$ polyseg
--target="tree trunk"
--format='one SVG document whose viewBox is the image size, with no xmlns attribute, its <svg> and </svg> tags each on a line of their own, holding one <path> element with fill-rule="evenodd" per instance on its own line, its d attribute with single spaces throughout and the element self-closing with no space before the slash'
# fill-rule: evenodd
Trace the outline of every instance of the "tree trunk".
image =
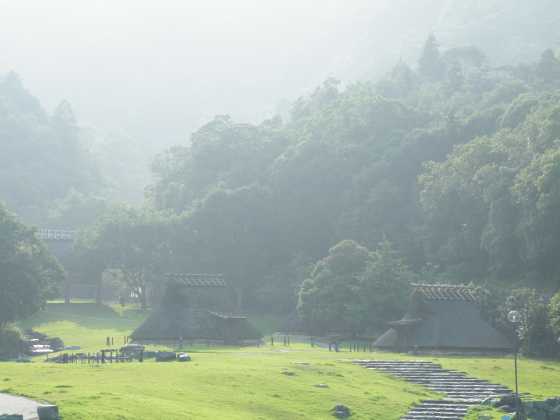
<svg viewBox="0 0 560 420">
<path fill-rule="evenodd" d="M 244 292 L 242 288 L 235 288 L 236 302 L 236 309 L 238 313 L 241 313 L 243 308 L 244 298 Z"/>
<path fill-rule="evenodd" d="M 141 308 L 143 311 L 147 310 L 147 300 L 146 291 L 147 287 L 148 286 L 144 285 L 139 288 L 139 296 L 140 300 Z"/>
<path fill-rule="evenodd" d="M 70 304 L 71 302 L 71 287 L 70 282 L 68 278 L 67 277 L 65 281 L 64 300 L 65 304 Z"/>
</svg>

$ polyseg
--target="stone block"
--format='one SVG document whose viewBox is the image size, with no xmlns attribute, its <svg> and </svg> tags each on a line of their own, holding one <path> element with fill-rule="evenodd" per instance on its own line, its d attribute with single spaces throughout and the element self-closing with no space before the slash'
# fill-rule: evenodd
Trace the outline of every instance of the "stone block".
<svg viewBox="0 0 560 420">
<path fill-rule="evenodd" d="M 58 407 L 55 405 L 43 405 L 45 406 L 40 406 L 37 408 L 37 412 L 39 419 L 40 420 L 59 420 L 59 414 Z"/>
</svg>

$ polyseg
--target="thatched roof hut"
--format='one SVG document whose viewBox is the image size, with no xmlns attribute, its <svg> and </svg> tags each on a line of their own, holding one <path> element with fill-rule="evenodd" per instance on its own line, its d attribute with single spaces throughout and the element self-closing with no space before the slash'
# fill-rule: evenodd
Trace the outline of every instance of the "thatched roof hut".
<svg viewBox="0 0 560 420">
<path fill-rule="evenodd" d="M 456 351 L 506 351 L 511 349 L 512 345 L 505 335 L 496 329 L 482 317 L 479 294 L 475 288 L 462 285 L 413 284 L 413 289 L 408 310 L 401 320 L 389 322 L 390 329 L 377 339 L 374 344 L 376 347 L 404 351 L 414 349 L 447 350 Z"/>
<path fill-rule="evenodd" d="M 132 338 L 137 341 L 194 340 L 209 340 L 232 344 L 241 343 L 245 341 L 261 339 L 261 335 L 250 323 L 246 316 L 224 311 L 223 299 L 209 299 L 214 295 L 219 295 L 218 291 L 226 288 L 226 284 L 222 277 L 218 275 L 168 274 L 166 291 L 161 303 L 150 315 L 132 334 Z"/>
</svg>

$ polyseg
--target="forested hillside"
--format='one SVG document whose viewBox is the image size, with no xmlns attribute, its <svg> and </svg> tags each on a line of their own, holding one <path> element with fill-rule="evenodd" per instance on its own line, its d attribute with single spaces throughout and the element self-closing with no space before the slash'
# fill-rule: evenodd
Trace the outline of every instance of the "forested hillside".
<svg viewBox="0 0 560 420">
<path fill-rule="evenodd" d="M 65 227 L 68 221 L 62 220 L 57 213 L 63 210 L 65 204 L 78 196 L 90 194 L 100 189 L 100 175 L 88 151 L 69 104 L 63 101 L 51 115 L 44 110 L 36 98 L 26 91 L 17 75 L 13 72 L 0 77 L 0 198 L 15 212 L 27 222 L 41 225 L 49 220 Z"/>
<path fill-rule="evenodd" d="M 237 122 L 227 115 L 218 116 L 195 132 L 188 145 L 173 147 L 153 160 L 154 183 L 146 188 L 147 201 L 143 208 L 118 207 L 106 212 L 106 202 L 94 195 L 104 186 L 68 105 L 64 103 L 49 117 L 13 74 L 4 77 L 0 89 L 3 111 L 0 126 L 7 135 L 0 145 L 3 176 L 0 182 L 2 199 L 28 221 L 59 220 L 70 226 L 84 226 L 101 214 L 96 225 L 82 232 L 71 269 L 83 281 L 99 281 L 104 268 L 123 269 L 125 285 L 146 303 L 148 291 L 161 289 L 163 273 L 171 271 L 223 273 L 232 287 L 239 310 L 273 313 L 300 319 L 326 331 L 329 326 L 356 331 L 380 326 L 401 311 L 410 281 L 473 283 L 508 294 L 511 289 L 530 286 L 546 296 L 558 291 L 560 267 L 556 257 L 560 225 L 560 151 L 560 62 L 553 50 L 545 50 L 537 63 L 495 67 L 476 46 L 442 50 L 434 36 L 428 37 L 417 63 L 399 62 L 384 79 L 345 85 L 330 78 L 310 94 L 294 102 L 288 118 L 275 117 L 256 125 Z"/>
<path fill-rule="evenodd" d="M 507 287 L 530 285 L 553 291 L 558 287 L 559 267 L 555 254 L 560 218 L 558 140 L 560 133 L 560 64 L 552 50 L 547 50 L 536 64 L 491 68 L 481 51 L 473 47 L 440 51 L 435 38 L 430 37 L 416 66 L 400 62 L 385 79 L 375 82 L 360 82 L 341 88 L 337 80 L 328 80 L 313 93 L 295 102 L 289 120 L 271 119 L 258 125 L 238 124 L 225 115 L 217 117 L 192 135 L 192 146 L 177 146 L 156 159 L 153 168 L 158 181 L 148 189 L 150 203 L 157 209 L 180 214 L 182 263 L 185 269 L 226 272 L 248 304 L 269 308 L 293 308 L 300 283 L 310 274 L 314 262 L 327 255 L 330 247 L 348 238 L 374 251 L 380 242 L 388 242 L 413 272 L 429 281 L 492 283 Z"/>
</svg>

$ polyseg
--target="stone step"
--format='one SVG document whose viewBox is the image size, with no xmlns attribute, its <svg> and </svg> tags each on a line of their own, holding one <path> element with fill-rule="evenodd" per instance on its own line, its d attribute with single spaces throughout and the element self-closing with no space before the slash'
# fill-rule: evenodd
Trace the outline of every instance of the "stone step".
<svg viewBox="0 0 560 420">
<path fill-rule="evenodd" d="M 407 416 L 448 416 L 461 417 L 466 416 L 467 412 L 468 411 L 462 411 L 458 412 L 452 411 L 441 411 L 421 410 L 410 410 L 407 414 Z"/>
<path fill-rule="evenodd" d="M 429 376 L 423 375 L 406 375 L 406 377 L 410 379 L 421 380 L 433 380 L 452 381 L 456 381 L 474 383 L 491 383 L 486 380 L 466 377 L 462 376 L 444 375 L 432 375 L 434 376 L 428 375 Z"/>
<path fill-rule="evenodd" d="M 476 404 L 478 403 L 470 400 L 462 400 L 464 401 L 445 398 L 444 399 L 436 400 L 422 400 L 421 404 L 422 403 L 435 404 L 440 404 L 445 405 L 443 404 L 452 405 L 471 405 Z"/>
<path fill-rule="evenodd" d="M 429 412 L 421 413 L 423 412 L 417 413 L 409 412 L 401 419 L 462 419 L 467 413 L 449 413 Z"/>
<path fill-rule="evenodd" d="M 429 387 L 446 388 L 452 390 L 462 389 L 479 390 L 492 390 L 509 391 L 509 388 L 503 386 L 487 384 L 488 385 L 480 384 L 467 384 L 455 383 L 453 384 L 449 383 L 419 382 L 415 382 L 424 386 Z"/>
<path fill-rule="evenodd" d="M 498 394 L 503 395 L 510 394 L 510 390 L 496 389 L 481 389 L 459 388 L 453 388 L 439 387 L 427 386 L 427 388 L 431 390 L 436 392 L 449 394 L 456 393 L 460 393 L 483 394 L 492 394 L 496 395 Z"/>
<path fill-rule="evenodd" d="M 427 386 L 427 388 L 433 391 L 441 393 L 451 394 L 464 393 L 478 394 L 507 395 L 511 394 L 509 390 L 497 389 L 477 389 L 461 388 L 457 388 L 451 389 L 453 388 L 437 387 Z"/>
<path fill-rule="evenodd" d="M 495 385 L 488 382 L 483 382 L 465 381 L 457 380 L 435 379 L 406 379 L 410 382 L 421 384 L 428 384 L 444 386 L 447 385 L 452 386 L 459 385 L 463 386 L 480 387 L 501 387 L 506 388 L 499 385 Z"/>
<path fill-rule="evenodd" d="M 375 370 L 392 376 L 396 378 L 421 385 L 431 390 L 444 394 L 445 398 L 441 400 L 425 400 L 412 407 L 402 420 L 460 420 L 465 417 L 471 405 L 478 404 L 489 396 L 508 395 L 512 393 L 511 389 L 499 384 L 494 384 L 486 380 L 469 377 L 467 373 L 442 368 L 439 364 L 422 361 L 381 361 L 361 360 L 354 363 L 366 368 Z"/>
<path fill-rule="evenodd" d="M 455 416 L 457 415 L 425 415 L 419 414 L 421 415 L 408 415 L 404 417 L 401 417 L 401 420 L 461 420 L 465 417 L 461 415 Z"/>
<path fill-rule="evenodd" d="M 403 360 L 377 360 L 361 359 L 357 359 L 352 362 L 356 363 L 360 363 L 381 364 L 406 365 L 406 364 L 427 365 L 436 365 L 437 363 L 430 361 L 425 361 Z"/>
<path fill-rule="evenodd" d="M 447 375 L 405 375 L 393 374 L 391 375 L 399 378 L 403 378 L 407 380 L 434 380 L 434 381 L 439 379 L 447 381 L 452 381 L 450 380 L 458 381 L 477 382 L 481 382 L 488 383 L 488 381 L 480 380 L 471 380 L 468 378 L 463 376 Z"/>
<path fill-rule="evenodd" d="M 366 363 L 387 364 L 385 363 L 394 364 L 413 364 L 411 363 L 418 364 L 435 364 L 434 362 L 423 360 L 382 360 L 362 359 L 356 359 L 352 362 L 357 363 Z"/>
<path fill-rule="evenodd" d="M 430 407 L 416 406 L 410 410 L 408 414 L 420 414 L 425 413 L 423 414 L 429 413 L 448 414 L 455 414 L 453 415 L 462 414 L 466 414 L 468 410 L 465 408 L 450 408 L 444 409 L 440 407 Z"/>
</svg>

